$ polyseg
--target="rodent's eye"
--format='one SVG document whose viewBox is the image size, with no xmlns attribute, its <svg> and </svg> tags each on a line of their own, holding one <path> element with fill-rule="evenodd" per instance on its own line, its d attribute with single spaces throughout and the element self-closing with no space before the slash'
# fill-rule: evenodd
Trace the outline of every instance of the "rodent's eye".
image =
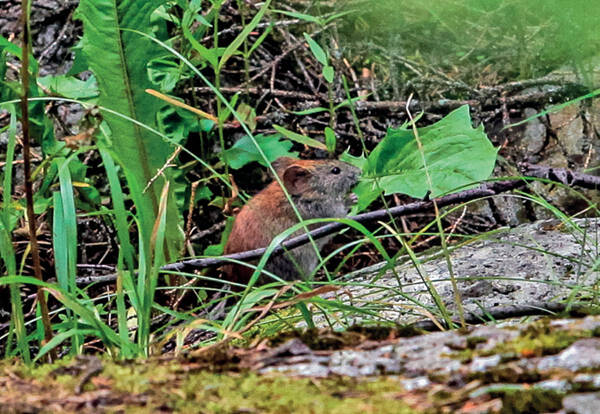
<svg viewBox="0 0 600 414">
<path fill-rule="evenodd" d="M 336 175 L 340 173 L 341 171 L 339 167 L 333 167 L 331 171 L 332 174 L 336 174 Z"/>
</svg>

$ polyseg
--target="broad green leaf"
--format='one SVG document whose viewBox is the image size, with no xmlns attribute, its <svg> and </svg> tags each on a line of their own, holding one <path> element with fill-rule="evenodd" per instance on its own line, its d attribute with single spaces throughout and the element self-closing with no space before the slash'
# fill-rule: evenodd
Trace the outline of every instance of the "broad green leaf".
<svg viewBox="0 0 600 414">
<path fill-rule="evenodd" d="M 163 3 L 159 0 L 123 0 L 119 2 L 108 0 L 81 0 L 75 16 L 84 22 L 84 36 L 82 40 L 83 53 L 96 77 L 100 93 L 99 104 L 156 129 L 156 114 L 163 103 L 157 99 L 149 98 L 144 89 L 154 87 L 148 78 L 147 64 L 164 55 L 164 51 L 149 39 L 131 30 L 151 33 L 150 16 L 156 8 Z M 172 175 L 172 170 L 166 169 L 164 177 L 157 178 L 147 193 L 142 191 L 173 152 L 174 148 L 145 129 L 125 119 L 106 113 L 104 118 L 110 128 L 111 138 L 107 145 L 111 155 L 122 167 L 135 205 L 145 251 L 150 252 L 149 242 L 155 217 L 158 211 L 158 201 L 161 188 Z M 165 242 L 170 257 L 177 257 L 182 239 L 180 228 L 181 218 L 174 202 L 169 202 L 167 233 Z"/>
<path fill-rule="evenodd" d="M 319 44 L 315 41 L 306 33 L 304 33 L 304 36 L 307 42 L 312 53 L 319 62 L 323 65 L 327 65 L 328 61 L 326 53 L 324 51 Z"/>
<path fill-rule="evenodd" d="M 55 76 L 46 76 L 38 79 L 38 82 L 43 86 L 52 92 L 60 96 L 74 99 L 87 100 L 97 97 L 99 93 L 95 77 L 91 75 L 85 82 L 72 76 L 64 75 L 57 75 Z"/>
<path fill-rule="evenodd" d="M 435 124 L 418 129 L 418 134 L 422 143 L 425 161 L 433 187 L 429 188 L 422 157 L 411 127 L 407 126 L 396 129 L 389 129 L 387 135 L 369 155 L 363 171 L 363 181 L 354 189 L 359 196 L 359 204 L 364 207 L 382 191 L 386 194 L 403 193 L 416 198 L 423 198 L 429 190 L 433 198 L 454 190 L 467 188 L 490 176 L 494 168 L 497 152 L 485 134 L 482 125 L 477 128 L 472 128 L 468 105 L 455 110 Z"/>
<path fill-rule="evenodd" d="M 179 141 L 188 136 L 192 132 L 199 132 L 202 128 L 201 121 L 196 114 L 175 105 L 170 105 L 162 108 L 157 115 L 157 121 L 161 130 L 168 136 L 176 141 Z M 208 122 L 212 125 L 214 121 L 206 120 Z"/>
<path fill-rule="evenodd" d="M 259 162 L 263 167 L 267 165 L 249 136 L 244 136 L 235 143 L 230 149 L 226 150 L 224 154 L 229 166 L 234 169 L 238 169 L 249 163 L 254 161 Z M 281 140 L 281 135 L 277 134 L 266 136 L 261 134 L 255 136 L 256 141 L 263 151 L 270 163 L 278 158 L 284 156 L 297 157 L 298 152 L 289 151 L 293 144 L 289 141 L 285 140 Z"/>
<path fill-rule="evenodd" d="M 203 186 L 196 190 L 194 201 L 194 204 L 201 200 L 209 200 L 214 194 L 210 189 L 208 186 Z"/>
<path fill-rule="evenodd" d="M 340 160 L 348 163 L 357 167 L 363 171 L 367 168 L 366 167 L 367 160 L 364 154 L 360 154 L 362 155 L 357 157 L 349 154 L 347 150 L 345 152 L 341 154 L 339 158 Z"/>
<path fill-rule="evenodd" d="M 334 70 L 332 66 L 328 65 L 327 65 L 323 67 L 322 73 L 324 78 L 328 83 L 332 83 L 333 82 L 334 74 Z"/>
<path fill-rule="evenodd" d="M 335 133 L 332 128 L 328 127 L 326 127 L 324 131 L 325 138 L 325 142 L 327 147 L 328 152 L 332 153 L 335 152 L 336 146 L 336 138 Z"/>
<path fill-rule="evenodd" d="M 158 85 L 162 93 L 169 93 L 174 89 L 178 81 L 189 78 L 189 73 L 187 73 L 182 65 L 172 57 L 168 56 L 162 58 L 156 59 L 149 63 L 148 70 L 150 78 L 154 84 Z"/>
<path fill-rule="evenodd" d="M 257 123 L 256 122 L 256 113 L 254 108 L 247 104 L 242 102 L 238 106 L 236 110 L 240 117 L 246 124 L 251 131 L 255 131 Z"/>
<path fill-rule="evenodd" d="M 71 49 L 74 54 L 73 63 L 66 75 L 75 75 L 85 71 L 89 69 L 89 65 L 85 56 L 82 50 L 82 42 L 80 39 Z"/>
<path fill-rule="evenodd" d="M 327 149 L 326 145 L 316 140 L 294 132 L 277 125 L 273 125 L 273 128 L 278 132 L 283 135 L 287 138 L 291 140 L 307 146 L 324 150 L 328 150 Z"/>
</svg>

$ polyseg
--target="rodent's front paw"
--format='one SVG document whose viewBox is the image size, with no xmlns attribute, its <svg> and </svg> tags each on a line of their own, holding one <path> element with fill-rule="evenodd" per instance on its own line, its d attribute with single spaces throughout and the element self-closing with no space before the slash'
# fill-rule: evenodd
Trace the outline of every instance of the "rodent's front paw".
<svg viewBox="0 0 600 414">
<path fill-rule="evenodd" d="M 350 193 L 347 197 L 347 205 L 351 206 L 357 203 L 358 201 L 358 196 L 354 193 Z"/>
</svg>

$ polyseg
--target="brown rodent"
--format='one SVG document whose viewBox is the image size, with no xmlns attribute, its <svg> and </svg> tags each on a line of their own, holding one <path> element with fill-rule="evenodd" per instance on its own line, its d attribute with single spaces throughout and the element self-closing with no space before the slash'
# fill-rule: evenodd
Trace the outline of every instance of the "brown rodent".
<svg viewBox="0 0 600 414">
<path fill-rule="evenodd" d="M 274 162 L 273 166 L 293 201 L 303 219 L 345 217 L 353 200 L 349 195 L 350 189 L 357 183 L 360 173 L 360 169 L 342 161 L 334 160 L 299 160 L 288 157 L 281 157 Z M 225 248 L 225 254 L 230 254 L 265 247 L 269 244 L 274 237 L 299 222 L 297 217 L 278 182 L 274 181 L 256 195 L 241 209 L 236 218 Z M 265 269 L 286 280 L 307 279 L 318 263 L 318 257 L 312 244 L 306 244 L 269 260 Z M 247 283 L 253 272 L 252 268 L 240 265 L 228 265 L 223 268 L 226 280 Z M 320 248 L 329 241 L 330 237 L 315 241 Z M 302 229 L 293 235 L 303 234 Z M 262 282 L 270 279 L 261 277 Z"/>
</svg>

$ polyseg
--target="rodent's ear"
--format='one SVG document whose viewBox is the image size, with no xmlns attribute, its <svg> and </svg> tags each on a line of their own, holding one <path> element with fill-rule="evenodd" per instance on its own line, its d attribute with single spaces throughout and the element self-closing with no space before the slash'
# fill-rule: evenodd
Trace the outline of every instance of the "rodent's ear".
<svg viewBox="0 0 600 414">
<path fill-rule="evenodd" d="M 284 171 L 295 162 L 297 161 L 297 160 L 291 157 L 278 157 L 272 164 L 273 168 L 280 174 Z"/>
<path fill-rule="evenodd" d="M 290 194 L 294 195 L 298 195 L 309 190 L 308 186 L 309 180 L 311 173 L 308 169 L 303 167 L 299 165 L 290 165 L 284 172 L 282 178 L 286 189 Z"/>
</svg>

